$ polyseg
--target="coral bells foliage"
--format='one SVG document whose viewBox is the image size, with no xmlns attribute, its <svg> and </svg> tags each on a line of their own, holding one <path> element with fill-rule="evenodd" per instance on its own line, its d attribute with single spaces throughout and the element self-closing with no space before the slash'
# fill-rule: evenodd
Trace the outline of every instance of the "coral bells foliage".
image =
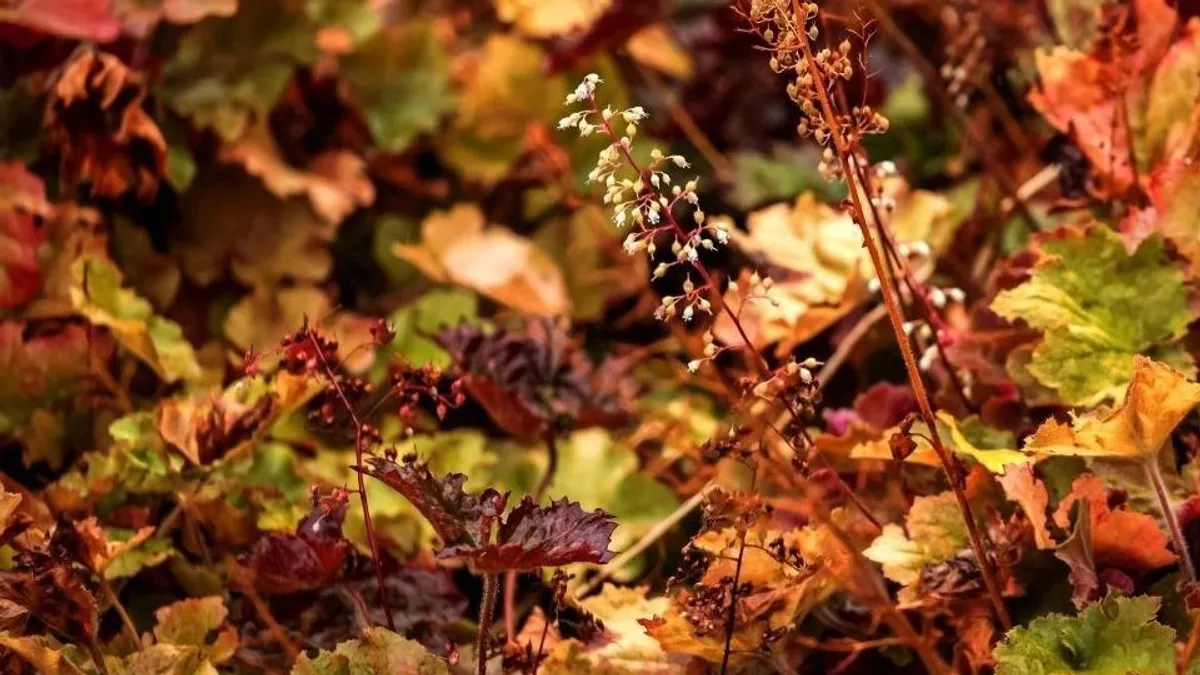
<svg viewBox="0 0 1200 675">
<path fill-rule="evenodd" d="M 298 523 L 293 535 L 272 534 L 258 540 L 244 563 L 256 591 L 268 595 L 284 595 L 323 588 L 339 577 L 344 563 L 351 552 L 351 544 L 343 537 L 342 526 L 347 512 L 348 496 L 345 490 L 338 489 L 325 496 L 313 491 L 311 512 Z"/>
<path fill-rule="evenodd" d="M 628 402 L 636 385 L 624 375 L 625 364 L 617 359 L 608 359 L 598 365 L 594 364 L 568 334 L 564 322 L 542 318 L 529 320 L 522 327 L 487 331 L 465 323 L 437 335 L 438 342 L 447 349 L 462 372 L 461 384 L 484 407 L 495 422 L 506 431 L 520 438 L 538 437 L 548 432 L 597 426 L 616 427 L 629 418 Z"/>
<path fill-rule="evenodd" d="M 482 573 L 555 567 L 575 563 L 604 563 L 613 557 L 608 548 L 616 523 L 612 516 L 601 510 L 584 511 L 579 504 L 563 499 L 541 507 L 528 496 L 501 520 L 501 514 L 509 497 L 490 488 L 478 494 L 463 490 L 467 477 L 456 472 L 439 478 L 414 456 L 407 456 L 399 463 L 390 458 L 370 457 L 361 470 L 404 495 L 425 517 L 443 542 L 439 557 L 464 559 Z"/>
</svg>

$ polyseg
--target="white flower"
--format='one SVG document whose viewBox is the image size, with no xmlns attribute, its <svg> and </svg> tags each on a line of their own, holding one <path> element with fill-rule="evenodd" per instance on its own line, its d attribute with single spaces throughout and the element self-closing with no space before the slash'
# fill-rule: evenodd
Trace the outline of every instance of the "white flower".
<svg viewBox="0 0 1200 675">
<path fill-rule="evenodd" d="M 682 314 L 682 318 L 686 323 L 692 320 L 694 316 L 694 312 L 693 307 L 689 305 L 684 310 Z"/>
<path fill-rule="evenodd" d="M 670 157 L 677 167 L 681 169 L 685 169 L 690 167 L 690 165 L 685 158 L 679 155 L 675 155 Z"/>
<path fill-rule="evenodd" d="M 697 372 L 701 364 L 700 360 L 692 360 L 687 363 L 687 367 L 688 371 L 693 373 Z"/>
<path fill-rule="evenodd" d="M 592 92 L 592 90 L 585 81 L 578 85 L 573 94 L 577 100 L 583 100 L 588 98 Z"/>
<path fill-rule="evenodd" d="M 623 242 L 623 249 L 630 255 L 634 255 L 639 251 L 642 246 L 635 233 L 630 233 Z"/>
<path fill-rule="evenodd" d="M 660 217 L 657 209 L 647 209 L 646 214 L 646 219 L 653 225 L 657 225 L 660 221 Z"/>
</svg>

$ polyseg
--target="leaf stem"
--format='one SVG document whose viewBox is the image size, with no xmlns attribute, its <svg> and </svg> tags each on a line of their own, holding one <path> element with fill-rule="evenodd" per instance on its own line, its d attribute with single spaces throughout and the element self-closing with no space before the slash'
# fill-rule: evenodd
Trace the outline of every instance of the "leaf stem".
<svg viewBox="0 0 1200 675">
<path fill-rule="evenodd" d="M 928 426 L 933 447 L 946 474 L 966 524 L 972 549 L 977 560 L 987 591 L 999 620 L 1006 631 L 1012 625 L 982 537 L 955 470 L 954 459 L 942 443 L 936 429 L 936 419 L 908 338 L 903 329 L 904 320 L 888 265 L 867 220 L 860 187 L 856 182 L 855 164 L 848 142 L 843 136 L 840 122 L 826 90 L 825 77 L 815 60 L 807 38 L 803 33 L 804 12 L 799 5 L 799 0 L 792 0 L 798 41 L 810 76 L 812 77 L 822 111 L 846 179 L 849 195 L 855 211 L 854 217 L 861 230 L 873 266 L 880 281 L 880 287 L 892 326 L 922 418 Z"/>
<path fill-rule="evenodd" d="M 105 576 L 103 570 L 94 575 L 99 579 L 101 586 L 109 598 L 113 608 L 118 614 L 122 622 L 123 628 L 127 636 L 132 642 L 133 648 L 140 649 L 141 643 L 138 632 L 131 618 L 120 601 L 117 593 L 110 582 Z"/>
<path fill-rule="evenodd" d="M 482 601 L 478 625 L 478 633 L 476 642 L 477 662 L 477 675 L 486 675 L 487 661 L 487 650 L 489 642 L 489 629 L 497 598 L 498 582 L 497 575 L 490 573 L 485 573 L 483 579 L 484 584 Z"/>
<path fill-rule="evenodd" d="M 1175 547 L 1180 559 L 1180 565 L 1188 581 L 1194 583 L 1197 579 L 1195 570 L 1187 543 L 1171 503 L 1158 463 L 1158 452 L 1144 458 L 1143 464 L 1148 480 L 1156 494 L 1163 517 L 1167 524 Z"/>
<path fill-rule="evenodd" d="M 378 586 L 379 602 L 384 613 L 388 629 L 394 632 L 395 626 L 389 602 L 387 598 L 387 592 L 378 543 L 371 516 L 364 475 L 362 471 L 355 471 L 365 529 L 372 556 L 373 566 Z M 320 346 L 311 332 L 308 336 L 315 353 L 321 361 L 322 369 L 355 426 L 355 441 L 354 445 L 356 466 L 362 467 L 363 463 L 364 443 L 363 424 L 338 382 Z"/>
</svg>

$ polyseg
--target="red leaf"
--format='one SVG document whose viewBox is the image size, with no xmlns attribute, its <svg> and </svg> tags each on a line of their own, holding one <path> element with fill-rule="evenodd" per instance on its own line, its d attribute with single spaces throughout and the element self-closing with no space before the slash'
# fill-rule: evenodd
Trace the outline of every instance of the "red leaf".
<svg viewBox="0 0 1200 675">
<path fill-rule="evenodd" d="M 1077 500 L 1086 500 L 1090 502 L 1091 534 L 1096 563 L 1128 569 L 1153 570 L 1175 563 L 1177 557 L 1167 547 L 1167 537 L 1151 516 L 1124 509 L 1113 509 L 1109 507 L 1106 489 L 1101 478 L 1085 473 L 1074 480 L 1071 493 L 1061 501 L 1054 515 L 1055 522 L 1063 529 L 1069 528 L 1071 507 Z"/>
<path fill-rule="evenodd" d="M 416 462 L 414 458 L 408 458 L 402 463 L 379 457 L 371 457 L 367 459 L 367 467 L 357 469 L 381 481 L 407 498 L 431 524 L 445 546 L 473 548 L 485 545 L 489 539 L 493 523 L 502 512 L 507 501 L 507 495 L 490 488 L 481 493 L 471 494 L 462 489 L 468 477 L 460 473 L 453 473 L 440 478 L 434 476 L 425 463 Z"/>
<path fill-rule="evenodd" d="M 40 179 L 28 171 L 21 162 L 0 162 L 0 309 L 12 309 L 33 300 L 38 294 L 41 283 L 41 271 L 37 256 L 37 248 L 44 240 L 46 234 L 37 226 L 37 217 L 48 213 L 50 208 L 46 200 L 44 185 Z"/>
<path fill-rule="evenodd" d="M 617 525 L 612 516 L 602 510 L 584 511 L 579 504 L 565 499 L 553 502 L 548 507 L 540 507 L 530 497 L 526 497 L 508 516 L 499 529 L 496 543 L 480 547 L 449 547 L 439 552 L 439 557 L 461 557 L 469 559 L 477 568 L 488 573 L 511 570 L 532 570 L 544 567 L 554 567 L 575 563 L 605 563 L 614 556 L 608 549 L 612 534 Z"/>
<path fill-rule="evenodd" d="M 111 0 L 18 0 L 14 9 L 0 9 L 0 19 L 57 36 L 101 43 L 111 41 L 118 36 L 120 25 L 110 13 Z"/>
<path fill-rule="evenodd" d="M 344 490 L 336 490 L 329 495 L 319 498 L 308 515 L 298 524 L 294 535 L 269 534 L 256 543 L 247 563 L 256 590 L 267 595 L 285 595 L 323 588 L 336 579 L 352 546 L 343 536 L 342 527 L 346 513 L 348 497 Z"/>
</svg>

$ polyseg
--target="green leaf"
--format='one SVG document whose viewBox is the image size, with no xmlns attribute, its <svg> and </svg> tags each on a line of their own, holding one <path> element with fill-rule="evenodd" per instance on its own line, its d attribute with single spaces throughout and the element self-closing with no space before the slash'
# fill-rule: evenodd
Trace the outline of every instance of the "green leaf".
<svg viewBox="0 0 1200 675">
<path fill-rule="evenodd" d="M 946 412 L 938 411 L 937 417 L 942 426 L 947 427 L 949 443 L 953 450 L 959 454 L 967 456 L 978 462 L 994 474 L 1004 474 L 1005 467 L 1011 464 L 1019 464 L 1028 461 L 1028 456 L 1015 448 L 1016 439 L 1013 433 L 988 427 L 977 415 L 972 415 L 962 420 L 956 420 Z"/>
<path fill-rule="evenodd" d="M 383 214 L 374 223 L 372 239 L 372 257 L 388 280 L 391 287 L 399 288 L 422 277 L 419 270 L 413 265 L 393 252 L 396 244 L 420 244 L 420 224 L 414 219 L 394 214 Z"/>
<path fill-rule="evenodd" d="M 415 365 L 431 364 L 444 367 L 450 364 L 449 355 L 429 338 L 442 328 L 454 326 L 464 321 L 477 322 L 478 297 L 469 291 L 458 289 L 441 289 L 428 292 L 416 301 L 393 313 L 390 320 L 396 336 L 392 344 L 393 351 Z"/>
<path fill-rule="evenodd" d="M 743 151 L 733 155 L 734 181 L 732 200 L 740 208 L 747 210 L 780 201 L 790 201 L 806 191 L 813 191 L 830 200 L 842 195 L 842 191 L 836 189 L 821 177 L 816 167 L 817 160 L 815 151 L 778 148 L 769 153 Z"/>
<path fill-rule="evenodd" d="M 1042 256 L 1030 280 L 997 296 L 991 308 L 1008 320 L 1023 320 L 1045 334 L 1036 346 L 1028 369 L 1041 383 L 1056 390 L 1064 402 L 1079 406 L 1119 396 L 1132 376 L 1133 355 L 1155 352 L 1156 358 L 1175 361 L 1182 354 L 1175 344 L 1191 319 L 1182 271 L 1166 259 L 1162 237 L 1149 237 L 1130 255 L 1118 235 L 1102 226 L 1085 229 L 1064 229 L 1048 235 L 1038 244 Z"/>
<path fill-rule="evenodd" d="M 124 551 L 111 560 L 104 569 L 104 575 L 106 579 L 111 580 L 130 577 L 134 576 L 144 568 L 156 566 L 177 554 L 170 539 L 163 538 L 151 538 L 134 548 Z M 107 533 L 110 540 L 115 541 L 121 541 L 133 533 L 128 530 L 108 529 Z"/>
<path fill-rule="evenodd" d="M 380 11 L 371 0 L 308 0 L 305 10 L 310 19 L 324 27 L 342 29 L 352 46 L 359 46 L 378 33 L 382 25 Z"/>
<path fill-rule="evenodd" d="M 71 302 L 75 309 L 94 324 L 108 327 L 119 342 L 135 356 L 152 368 L 164 381 L 197 380 L 202 374 L 194 349 L 184 337 L 178 324 L 155 314 L 151 304 L 132 291 L 122 287 L 121 273 L 111 260 L 94 254 L 87 254 L 76 260 L 72 266 Z"/>
<path fill-rule="evenodd" d="M 373 675 L 377 673 L 403 673 L 407 675 L 450 675 L 451 671 L 445 661 L 429 653 L 421 644 L 381 628 L 370 628 L 362 639 L 340 643 L 333 652 L 323 651 L 314 659 L 304 654 L 291 671 L 292 675 Z"/>
<path fill-rule="evenodd" d="M 509 35 L 494 35 L 488 40 L 478 66 L 464 92 L 457 115 L 442 143 L 443 154 L 448 163 L 466 177 L 490 184 L 501 179 L 524 150 L 524 139 L 531 122 L 548 121 L 561 113 L 562 92 L 566 89 L 563 76 L 547 77 L 543 70 L 543 52 L 536 45 Z"/>
<path fill-rule="evenodd" d="M 952 492 L 948 491 L 937 495 L 916 497 L 906 520 L 907 537 L 902 528 L 894 524 L 885 525 L 884 530 L 863 553 L 865 557 L 882 565 L 885 576 L 894 581 L 908 585 L 918 580 L 922 569 L 928 565 L 948 560 L 970 545 L 968 531 L 955 497 Z"/>
<path fill-rule="evenodd" d="M 177 50 L 164 66 L 164 80 L 159 92 L 171 107 L 201 127 L 211 129 L 227 142 L 242 136 L 252 116 L 265 115 L 275 104 L 296 67 L 312 62 L 317 56 L 315 41 L 316 27 L 303 12 L 289 11 L 289 4 L 283 0 L 256 0 L 252 2 L 240 2 L 238 12 L 233 17 L 208 19 L 184 33 Z"/>
<path fill-rule="evenodd" d="M 342 60 L 341 70 L 363 112 L 375 141 L 380 148 L 392 152 L 402 151 L 419 135 L 435 129 L 442 115 L 449 111 L 454 102 L 450 90 L 449 60 L 429 23 L 412 22 L 402 30 L 389 30 L 378 34 L 355 52 Z"/>
<path fill-rule="evenodd" d="M 154 630 L 155 638 L 161 643 L 180 645 L 199 646 L 205 644 L 208 633 L 220 626 L 228 614 L 222 598 L 217 595 L 204 598 L 184 600 L 160 609 L 155 613 L 158 623 Z"/>
<path fill-rule="evenodd" d="M 1052 614 L 1033 620 L 1028 626 L 1014 628 L 994 650 L 998 675 L 1085 673 L 1092 675 L 1172 675 L 1175 671 L 1174 631 L 1154 621 L 1160 602 L 1156 597 L 1110 597 L 1088 607 L 1075 617 Z"/>
</svg>

